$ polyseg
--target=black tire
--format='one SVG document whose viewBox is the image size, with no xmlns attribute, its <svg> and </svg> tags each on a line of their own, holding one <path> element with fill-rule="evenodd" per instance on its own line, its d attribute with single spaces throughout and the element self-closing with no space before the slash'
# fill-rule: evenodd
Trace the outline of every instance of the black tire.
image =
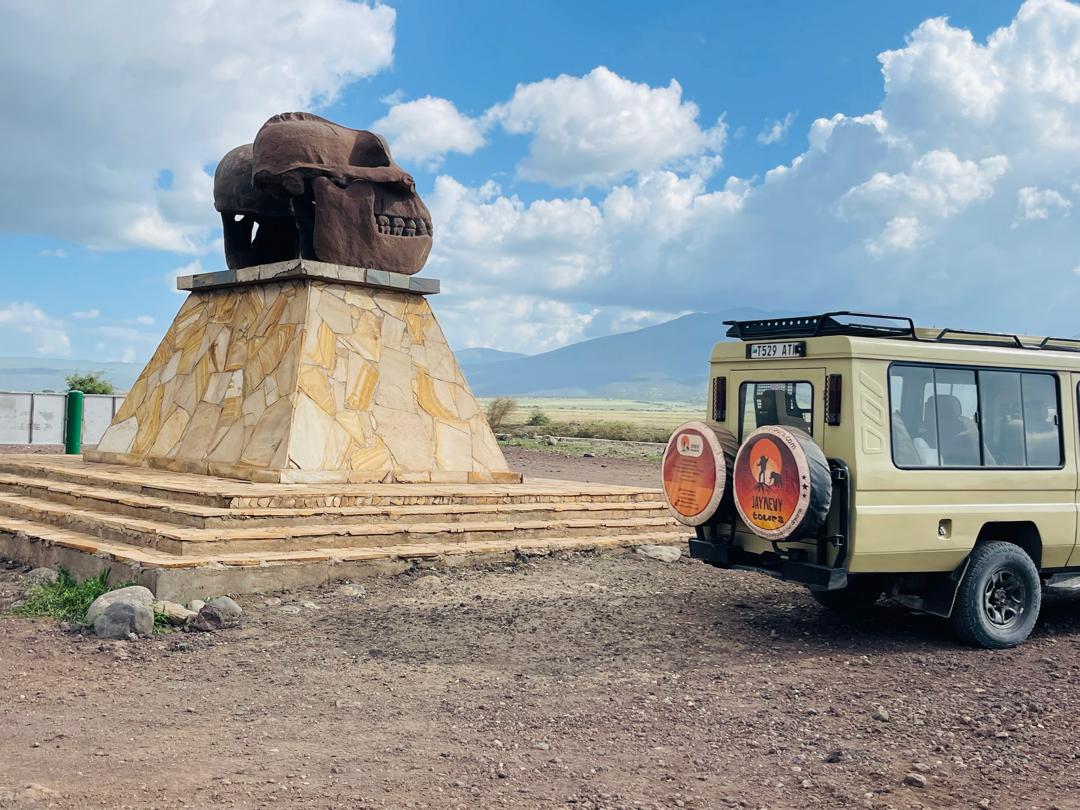
<svg viewBox="0 0 1080 810">
<path fill-rule="evenodd" d="M 867 576 L 863 578 L 852 578 L 846 588 L 835 590 L 810 590 L 811 595 L 818 604 L 829 610 L 846 613 L 863 608 L 869 607 L 876 603 L 884 591 L 883 583 L 876 577 Z"/>
<path fill-rule="evenodd" d="M 1030 556 L 1016 545 L 1006 542 L 992 542 L 976 547 L 971 553 L 967 569 L 958 589 L 950 621 L 953 630 L 959 639 L 967 643 L 989 649 L 1003 649 L 1018 645 L 1028 637 L 1038 617 L 1041 605 L 1041 583 L 1038 571 Z"/>
</svg>

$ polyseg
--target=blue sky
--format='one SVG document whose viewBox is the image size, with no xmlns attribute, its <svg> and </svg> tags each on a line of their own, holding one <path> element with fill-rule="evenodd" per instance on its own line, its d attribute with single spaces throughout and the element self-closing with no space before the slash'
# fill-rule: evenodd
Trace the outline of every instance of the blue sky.
<svg viewBox="0 0 1080 810">
<path fill-rule="evenodd" d="M 909 311 L 927 323 L 1075 334 L 1080 243 L 1070 220 L 1080 184 L 1080 8 L 1064 0 L 872 3 L 427 2 L 220 3 L 196 11 L 117 2 L 93 10 L 17 1 L 0 10 L 5 121 L 0 122 L 6 188 L 25 190 L 1 203 L 0 353 L 141 361 L 150 354 L 183 299 L 169 288 L 177 271 L 223 268 L 208 180 L 217 156 L 252 137 L 265 117 L 287 109 L 311 109 L 349 126 L 383 130 L 435 215 L 436 249 L 425 273 L 442 279 L 445 292 L 434 303 L 453 344 L 532 352 L 701 310 L 741 306 L 807 311 L 847 307 Z M 1056 291 L 1048 300 L 1032 296 L 1032 277 Z"/>
</svg>

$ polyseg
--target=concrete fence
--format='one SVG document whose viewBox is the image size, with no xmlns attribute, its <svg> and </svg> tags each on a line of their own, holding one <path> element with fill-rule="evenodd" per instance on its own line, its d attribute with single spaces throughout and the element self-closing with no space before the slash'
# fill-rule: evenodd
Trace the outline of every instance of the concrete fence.
<svg viewBox="0 0 1080 810">
<path fill-rule="evenodd" d="M 67 397 L 65 393 L 34 393 L 0 392 L 0 445 L 61 445 L 65 440 Z M 124 397 L 116 395 L 87 395 L 85 399 L 83 429 L 83 444 L 96 445 L 112 421 L 113 417 L 124 401 Z"/>
</svg>

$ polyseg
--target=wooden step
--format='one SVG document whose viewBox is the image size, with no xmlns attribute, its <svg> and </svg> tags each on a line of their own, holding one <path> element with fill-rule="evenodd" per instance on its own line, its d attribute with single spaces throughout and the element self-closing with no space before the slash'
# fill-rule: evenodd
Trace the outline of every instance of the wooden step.
<svg viewBox="0 0 1080 810">
<path fill-rule="evenodd" d="M 604 538 L 555 537 L 459 542 L 437 542 L 370 547 L 357 549 L 319 548 L 291 551 L 235 552 L 183 556 L 105 539 L 67 528 L 0 515 L 0 532 L 28 541 L 34 541 L 112 560 L 139 568 L 190 569 L 204 567 L 260 567 L 317 562 L 348 562 L 390 560 L 418 560 L 444 557 L 516 553 L 531 554 L 631 547 L 648 544 L 678 545 L 679 539 L 669 533 L 632 533 L 614 534 Z"/>
<path fill-rule="evenodd" d="M 432 521 L 422 514 L 409 521 L 311 525 L 301 523 L 230 528 L 189 528 L 160 521 L 95 511 L 30 496 L 0 492 L 0 514 L 22 520 L 64 528 L 108 540 L 180 555 L 201 555 L 210 547 L 217 553 L 279 550 L 289 551 L 319 548 L 353 548 L 418 543 L 447 543 L 511 539 L 515 540 L 560 536 L 594 536 L 641 531 L 657 533 L 684 531 L 666 514 L 641 517 L 597 518 L 553 516 L 532 520 L 512 519 L 450 522 Z"/>
<path fill-rule="evenodd" d="M 178 502 L 154 496 L 79 484 L 0 473 L 0 493 L 23 495 L 90 511 L 166 522 L 199 529 L 263 526 L 311 525 L 415 522 L 422 519 L 443 522 L 458 522 L 506 519 L 523 520 L 590 518 L 609 519 L 632 517 L 665 516 L 667 512 L 665 503 L 658 501 L 598 502 L 547 502 L 527 503 L 291 508 L 262 508 L 230 509 Z"/>
<path fill-rule="evenodd" d="M 40 455 L 0 455 L 0 473 L 21 478 L 54 481 L 143 495 L 178 503 L 226 509 L 313 509 L 329 507 L 485 505 L 549 503 L 603 503 L 660 502 L 662 496 L 658 489 L 531 479 L 522 484 L 490 485 L 382 484 L 258 484 L 214 477 L 116 465 L 83 462 L 80 457 Z"/>
</svg>

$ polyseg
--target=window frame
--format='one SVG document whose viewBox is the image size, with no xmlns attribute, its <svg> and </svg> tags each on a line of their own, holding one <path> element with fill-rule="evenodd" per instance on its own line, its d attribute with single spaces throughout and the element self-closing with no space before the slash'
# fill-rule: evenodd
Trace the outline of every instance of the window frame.
<svg viewBox="0 0 1080 810">
<path fill-rule="evenodd" d="M 787 380 L 744 380 L 739 383 L 738 394 L 738 440 L 741 445 L 744 438 L 745 414 L 745 404 L 744 388 L 748 385 L 794 385 L 805 384 L 810 387 L 810 418 L 808 434 L 812 437 L 814 436 L 814 421 L 816 410 L 814 403 L 816 394 L 813 382 L 806 379 Z"/>
<path fill-rule="evenodd" d="M 888 398 L 888 414 L 890 449 L 890 458 L 895 469 L 906 471 L 934 471 L 939 472 L 983 470 L 988 471 L 1060 471 L 1066 467 L 1065 436 L 1063 418 L 1060 372 L 1018 367 L 993 366 L 941 363 L 926 363 L 911 361 L 893 361 L 888 364 L 886 376 L 886 390 Z M 975 372 L 977 407 L 977 419 L 980 460 L 979 466 L 940 465 L 928 466 L 898 464 L 895 455 L 896 446 L 893 440 L 893 399 L 890 379 L 894 367 L 910 367 L 930 369 L 967 370 Z M 985 442 L 983 432 L 982 393 L 979 371 L 994 372 L 1008 372 L 1049 376 L 1054 382 L 1058 421 L 1058 444 L 1060 463 L 1055 466 L 986 466 L 985 461 Z M 1078 383 L 1078 397 L 1080 397 L 1080 383 Z"/>
</svg>

